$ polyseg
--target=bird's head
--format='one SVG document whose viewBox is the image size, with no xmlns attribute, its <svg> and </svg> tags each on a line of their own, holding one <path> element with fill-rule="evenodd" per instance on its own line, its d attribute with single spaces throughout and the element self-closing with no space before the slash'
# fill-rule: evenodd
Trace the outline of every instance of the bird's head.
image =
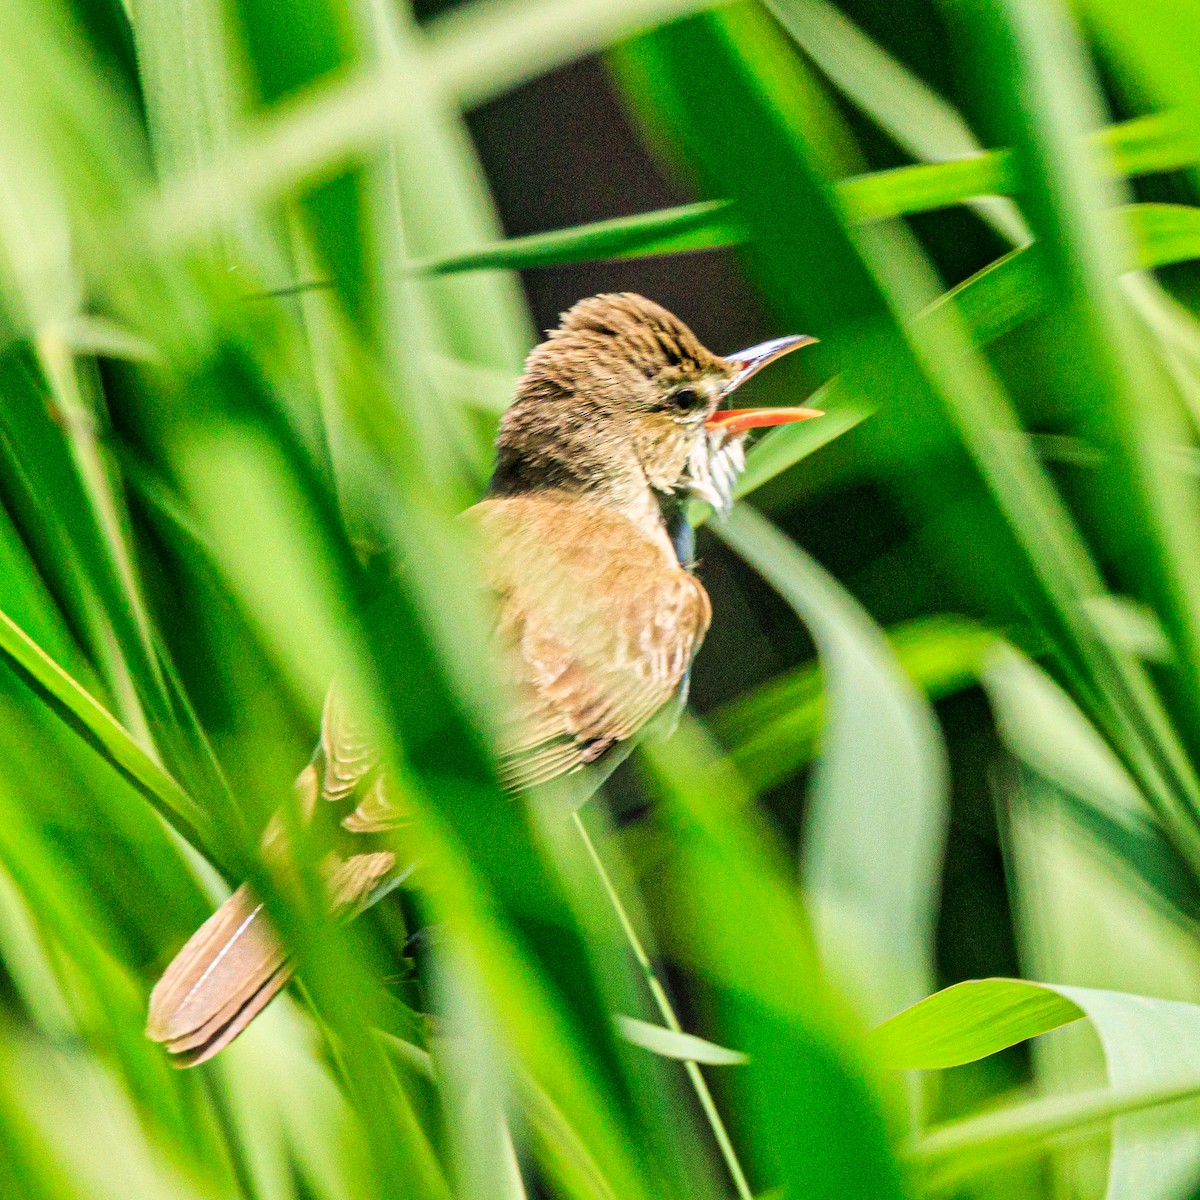
<svg viewBox="0 0 1200 1200">
<path fill-rule="evenodd" d="M 561 324 L 529 355 L 516 397 L 501 423 L 493 494 L 552 488 L 598 491 L 648 485 L 662 497 L 688 490 L 723 511 L 731 502 L 734 485 L 745 464 L 743 441 L 749 429 L 808 419 L 822 414 L 810 408 L 728 409 L 728 396 L 767 363 L 816 339 L 800 336 L 780 338 L 724 358 L 706 349 L 684 323 L 664 308 L 634 293 L 599 295 L 580 302 L 562 316 Z"/>
</svg>

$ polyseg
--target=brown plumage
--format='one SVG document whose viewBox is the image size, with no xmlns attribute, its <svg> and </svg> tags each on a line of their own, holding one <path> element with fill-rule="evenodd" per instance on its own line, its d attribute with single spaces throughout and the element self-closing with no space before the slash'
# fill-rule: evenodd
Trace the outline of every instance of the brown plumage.
<svg viewBox="0 0 1200 1200">
<path fill-rule="evenodd" d="M 469 511 L 483 538 L 485 582 L 497 600 L 496 652 L 515 699 L 498 748 L 504 782 L 511 788 L 530 787 L 581 768 L 637 733 L 681 688 L 711 618 L 710 600 L 691 568 L 683 504 L 695 494 L 724 509 L 743 464 L 742 439 L 747 428 L 820 415 L 805 409 L 718 412 L 728 393 L 771 359 L 811 339 L 782 339 L 724 359 L 707 350 L 679 319 L 640 295 L 595 296 L 576 305 L 530 355 L 513 404 L 501 423 L 490 495 Z M 292 968 L 252 894 L 243 886 L 188 940 L 151 995 L 148 1036 L 165 1043 L 178 1066 L 202 1062 L 231 1041 L 287 982 Z M 306 812 L 323 801 L 337 806 L 342 826 L 354 835 L 371 835 L 395 828 L 407 819 L 366 736 L 335 686 L 327 697 L 318 751 L 297 782 Z M 393 853 L 376 849 L 325 864 L 331 911 L 350 915 L 368 903 L 396 875 Z M 266 853 L 285 854 L 277 831 L 268 831 Z"/>
</svg>

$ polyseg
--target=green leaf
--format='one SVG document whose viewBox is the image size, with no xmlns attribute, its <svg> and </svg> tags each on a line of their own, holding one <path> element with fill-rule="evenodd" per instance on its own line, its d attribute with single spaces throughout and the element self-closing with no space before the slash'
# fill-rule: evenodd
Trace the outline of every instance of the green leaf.
<svg viewBox="0 0 1200 1200">
<path fill-rule="evenodd" d="M 987 555 L 994 572 L 981 599 L 1000 623 L 1032 614 L 1052 651 L 1076 679 L 1086 680 L 1088 707 L 1162 811 L 1173 811 L 1172 831 L 1194 847 L 1200 844 L 1179 796 L 1195 794 L 1198 785 L 1160 700 L 1138 661 L 1102 641 L 1085 612 L 1088 599 L 1105 593 L 1102 578 L 1079 527 L 1028 443 L 992 368 L 973 347 L 955 304 L 934 302 L 936 277 L 902 229 L 851 231 L 831 195 L 834 180 L 848 169 L 838 154 L 845 138 L 830 107 L 800 64 L 777 50 L 778 32 L 745 9 L 729 9 L 722 17 L 697 18 L 621 54 L 622 74 L 646 91 L 712 192 L 735 198 L 752 234 L 746 253 L 755 275 L 793 328 L 815 329 L 823 340 L 813 355 L 832 356 L 857 391 L 888 399 L 867 430 L 896 487 L 930 520 L 964 522 L 940 541 L 952 558 L 962 554 L 960 577 L 970 579 L 981 554 Z M 734 141 L 728 115 L 735 87 L 740 109 L 753 114 L 755 136 Z M 728 94 L 718 103 L 697 81 L 708 73 L 724 78 Z M 900 326 L 898 315 L 926 308 L 919 334 Z M 791 232 L 801 225 L 807 233 L 799 242 Z"/>
<path fill-rule="evenodd" d="M 501 268 L 523 270 L 583 262 L 655 256 L 739 245 L 747 239 L 727 201 L 708 201 L 506 240 L 465 252 L 412 262 L 411 271 L 440 274 Z M 1013 184 L 995 180 L 974 160 L 860 175 L 842 182 L 838 189 L 852 219 L 866 222 L 951 206 L 995 190 L 1013 190 Z M 1200 209 L 1178 204 L 1132 204 L 1121 207 L 1135 248 L 1127 269 L 1160 267 L 1200 257 Z M 320 280 L 306 286 L 321 286 Z"/>
<path fill-rule="evenodd" d="M 1183 126 L 1193 139 L 1200 139 L 1200 126 L 1196 119 L 1196 106 L 1200 92 L 1190 66 L 1189 50 L 1200 31 L 1195 14 L 1186 6 L 1178 6 L 1167 0 L 1153 0 L 1134 14 L 1112 0 L 1088 0 L 1083 8 L 1100 42 L 1113 57 L 1113 65 L 1127 87 L 1137 94 L 1151 96 L 1162 106 L 1175 109 Z"/>
<path fill-rule="evenodd" d="M 386 171 L 400 223 L 395 262 L 380 264 L 399 273 L 407 260 L 457 252 L 498 236 L 501 228 L 482 169 L 461 114 L 447 102 L 447 83 L 439 74 L 437 46 L 459 45 L 459 35 L 433 32 L 431 49 L 405 3 L 398 11 L 385 4 L 371 4 L 371 37 L 384 70 L 406 78 L 407 114 L 389 142 Z M 432 342 L 424 347 L 467 361 L 500 369 L 518 371 L 533 339 L 533 327 L 517 279 L 506 273 L 473 279 L 428 281 L 416 289 L 422 301 L 414 311 L 430 318 Z M 478 44 L 465 34 L 467 44 L 495 49 L 502 17 L 471 7 L 470 18 L 482 19 L 490 30 Z M 474 60 L 469 49 L 465 60 Z"/>
<path fill-rule="evenodd" d="M 816 752 L 823 711 L 820 668 L 810 663 L 778 677 L 708 717 L 708 721 L 724 743 L 747 783 L 762 793 L 771 790 L 795 774 Z M 998 640 L 993 633 L 957 618 L 925 618 L 888 630 L 888 638 L 899 665 L 916 686 L 935 701 L 976 684 L 988 653 Z"/>
<path fill-rule="evenodd" d="M 981 679 L 994 706 L 999 731 L 1010 749 L 1036 772 L 1074 795 L 1086 797 L 1115 816 L 1129 817 L 1144 812 L 1145 800 L 1119 759 L 1069 697 L 1039 667 L 1011 646 L 996 642 L 982 664 Z"/>
<path fill-rule="evenodd" d="M 709 201 L 513 239 L 458 254 L 412 262 L 411 270 L 436 274 L 507 267 L 520 270 L 585 261 L 647 256 L 731 245 L 742 239 L 740 233 L 729 219 L 729 205 L 719 201 Z"/>
<path fill-rule="evenodd" d="M 838 185 L 842 200 L 852 218 L 861 222 L 933 210 L 996 196 L 1018 196 L 1020 188 L 1009 151 L 978 151 L 975 156 L 945 162 L 935 161 L 846 178 Z M 1200 145 L 1180 113 L 1168 112 L 1105 126 L 1093 133 L 1087 146 L 1097 160 L 1096 168 L 1120 179 L 1171 171 L 1196 164 L 1200 157 Z M 1019 242 L 1011 218 L 1004 217 L 1000 226 L 1013 240 Z M 990 216 L 993 209 L 983 208 Z"/>
<path fill-rule="evenodd" d="M 950 159 L 983 160 L 984 150 L 960 113 L 873 41 L 836 8 L 822 0 L 773 0 L 769 6 L 783 27 L 841 92 L 915 158 L 936 164 Z M 1026 227 L 1014 204 L 989 197 L 1007 194 L 1010 175 L 1003 157 L 989 154 L 987 167 L 992 183 L 983 185 L 970 204 L 1015 244 L 1029 241 Z M 885 185 L 877 191 L 888 192 L 887 180 L 897 192 L 896 179 L 884 172 L 875 178 Z M 984 164 L 980 161 L 955 164 L 964 175 Z M 916 191 L 912 200 L 923 210 L 929 198 Z M 869 203 L 869 187 L 863 187 L 857 203 Z M 848 200 L 853 184 L 843 185 L 843 198 Z M 920 170 L 906 178 L 920 178 Z"/>
<path fill-rule="evenodd" d="M 617 1021 L 622 1036 L 631 1043 L 662 1057 L 714 1066 L 740 1065 L 748 1061 L 746 1054 L 724 1048 L 697 1036 L 657 1025 L 635 1018 L 619 1015 Z"/>
<path fill-rule="evenodd" d="M 836 1003 L 823 982 L 794 883 L 794 871 L 759 820 L 744 785 L 708 744 L 701 730 L 685 717 L 670 742 L 642 746 L 659 796 L 677 831 L 663 934 L 668 952 L 704 982 L 715 1009 L 719 1040 L 743 1048 L 750 1060 L 731 1077 L 740 1110 L 759 1134 L 749 1142 L 753 1166 L 789 1194 L 828 1198 L 849 1194 L 891 1198 L 903 1195 L 877 1093 L 840 1029 Z"/>
<path fill-rule="evenodd" d="M 8 617 L 0 611 L 0 648 L 51 696 L 61 703 L 97 741 L 109 758 L 145 790 L 165 817 L 198 846 L 208 848 L 214 854 L 209 818 L 166 771 L 147 754 L 115 718 Z"/>
<path fill-rule="evenodd" d="M 1117 281 L 1130 255 L 1110 214 L 1121 193 L 1100 171 L 1085 141 L 1103 119 L 1103 101 L 1082 40 L 1065 6 L 1011 0 L 968 24 L 988 61 L 1006 63 L 1006 74 L 996 93 L 996 110 L 1015 146 L 1028 219 L 1045 256 L 1050 297 L 1040 325 L 1061 378 L 1054 388 L 1054 410 L 1068 428 L 1102 449 L 1109 464 L 1090 491 L 1085 521 L 1105 560 L 1123 565 L 1115 574 L 1118 589 L 1143 602 L 1161 621 L 1177 657 L 1158 682 L 1189 761 L 1179 754 L 1165 764 L 1171 797 L 1152 796 L 1193 858 L 1200 797 L 1194 766 L 1200 751 L 1200 676 L 1195 665 L 1200 636 L 1200 540 L 1190 516 L 1199 496 L 1194 481 L 1156 469 L 1155 456 L 1182 437 L 1180 400 L 1138 329 Z"/>
<path fill-rule="evenodd" d="M 1139 204 L 1125 206 L 1123 211 L 1128 220 L 1136 252 L 1137 266 L 1144 268 L 1155 268 L 1200 257 L 1200 209 L 1178 204 Z"/>
<path fill-rule="evenodd" d="M 1055 1142 L 1126 1114 L 1166 1108 L 1200 1095 L 1200 1081 L 1155 1087 L 1123 1089 L 1106 1088 L 1088 1092 L 1049 1096 L 934 1127 L 909 1151 L 912 1162 L 924 1171 L 925 1187 L 936 1193 L 958 1190 L 966 1180 L 1024 1159 L 1041 1159 Z M 1187 1119 L 1188 1109 L 1155 1112 L 1155 1122 L 1168 1127 Z"/>
<path fill-rule="evenodd" d="M 873 1029 L 867 1039 L 867 1048 L 884 1066 L 899 1070 L 943 1069 L 972 1062 L 1081 1018 L 1085 1014 L 1077 1004 L 1050 988 L 1021 980 L 987 979 L 962 983 L 939 992 L 905 1010 Z"/>
<path fill-rule="evenodd" d="M 1197 1090 L 1200 1079 L 1200 1006 L 1100 990 L 1009 980 L 979 980 L 960 984 L 927 998 L 874 1029 L 867 1044 L 892 1066 L 935 1070 L 968 1062 L 1085 1016 L 1100 1038 L 1112 1090 L 1117 1093 L 1157 1092 L 1166 1100 Z M 1200 1160 L 1200 1135 L 1190 1124 L 1177 1129 L 1156 1124 L 1150 1114 L 1118 1117 L 1114 1126 L 1108 1193 L 1113 1199 L 1169 1197 L 1192 1176 Z M 953 1152 L 969 1161 L 975 1147 L 960 1144 Z"/>
<path fill-rule="evenodd" d="M 743 506 L 716 531 L 769 581 L 804 621 L 816 642 L 822 670 L 824 708 L 818 767 L 810 802 L 801 871 L 815 924 L 832 970 L 844 970 L 853 945 L 870 969 L 853 980 L 868 1012 L 888 1011 L 927 988 L 931 975 L 937 890 L 947 821 L 945 765 L 940 735 L 929 706 L 903 674 L 881 632 L 848 593 L 815 562 L 764 519 Z"/>
<path fill-rule="evenodd" d="M 597 0 L 583 8 L 569 0 L 479 0 L 468 7 L 453 9 L 432 22 L 428 28 L 430 68 L 438 83 L 465 108 L 476 106 L 532 78 L 582 58 L 624 38 L 705 7 L 712 0 Z"/>
</svg>

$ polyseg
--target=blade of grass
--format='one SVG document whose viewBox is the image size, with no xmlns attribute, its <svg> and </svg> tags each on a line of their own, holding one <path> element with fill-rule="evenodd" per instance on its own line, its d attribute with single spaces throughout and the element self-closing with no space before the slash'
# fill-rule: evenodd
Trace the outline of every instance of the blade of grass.
<svg viewBox="0 0 1200 1200">
<path fill-rule="evenodd" d="M 1006 56 L 1016 47 L 1016 66 L 997 93 L 997 110 L 1006 115 L 1017 146 L 1026 212 L 1045 255 L 1054 298 L 1056 358 L 1074 365 L 1063 376 L 1060 404 L 1069 423 L 1110 454 L 1112 466 L 1091 494 L 1093 528 L 1117 562 L 1127 563 L 1126 591 L 1155 607 L 1180 657 L 1176 667 L 1162 676 L 1172 715 L 1194 763 L 1200 755 L 1200 678 L 1193 665 L 1200 632 L 1200 594 L 1192 584 L 1200 563 L 1200 542 L 1187 515 L 1197 501 L 1194 485 L 1157 469 L 1161 446 L 1186 443 L 1176 398 L 1149 358 L 1117 287 L 1117 275 L 1128 256 L 1111 216 L 1113 189 L 1103 183 L 1084 147 L 1084 138 L 1100 118 L 1100 100 L 1082 47 L 1065 11 L 1056 5 L 1028 5 L 1015 0 L 978 13 L 974 21 L 988 53 Z M 1194 798 L 1174 819 L 1200 822 Z"/>
<path fill-rule="evenodd" d="M 884 129 L 899 144 L 919 159 L 936 162 L 956 158 L 969 159 L 982 153 L 982 147 L 958 111 L 872 41 L 842 13 L 824 0 L 772 0 L 769 7 L 783 27 L 841 92 Z M 972 206 L 1016 245 L 1029 242 L 1028 230 L 1015 205 L 994 199 L 974 199 Z"/>
<path fill-rule="evenodd" d="M 479 0 L 471 5 L 446 11 L 428 25 L 430 65 L 446 90 L 464 108 L 472 108 L 531 79 L 593 53 L 620 39 L 711 5 L 715 0 L 598 0 L 582 9 L 571 0 Z"/>
<path fill-rule="evenodd" d="M 453 255 L 413 261 L 411 270 L 436 274 L 507 267 L 520 270 L 560 264 L 667 253 L 732 245 L 741 240 L 741 235 L 729 219 L 729 205 L 719 201 L 708 201 L 627 217 L 621 217 L 562 230 L 512 239 Z"/>
<path fill-rule="evenodd" d="M 0 647 L 41 687 L 64 706 L 96 740 L 108 758 L 141 787 L 166 819 L 190 841 L 210 854 L 215 854 L 209 818 L 163 768 L 151 758 L 114 717 L 13 622 L 0 611 Z"/>
<path fill-rule="evenodd" d="M 248 107 L 247 83 L 235 64 L 228 15 L 223 7 L 204 0 L 192 0 L 174 7 L 151 0 L 130 0 L 129 15 L 137 57 L 138 76 L 146 106 L 149 130 L 158 178 L 169 179 L 201 170 L 229 144 L 237 123 Z M 238 241 L 249 246 L 250 224 L 236 221 L 230 208 L 222 223 L 235 229 L 216 229 L 211 261 L 214 268 L 227 270 L 236 263 Z"/>
<path fill-rule="evenodd" d="M 679 1038 L 691 1038 L 684 1033 L 675 1009 L 591 836 L 578 811 L 573 814 L 574 823 L 658 1010 L 667 1027 L 665 1031 Z M 749 1200 L 752 1192 L 719 1110 L 698 1064 L 705 1059 L 685 1058 L 685 1070 L 733 1182 L 736 1193 L 743 1200 Z M 632 1018 L 618 1017 L 618 1023 L 624 1036 L 635 1044 L 647 1045 L 631 1034 L 631 1027 L 649 1029 L 654 1028 Z"/>
<path fill-rule="evenodd" d="M 706 1040 L 670 1027 L 665 1028 L 633 1018 L 619 1016 L 618 1025 L 624 1037 L 632 1043 L 661 1056 L 692 1063 L 719 1066 L 741 1065 L 748 1061 L 746 1055 L 714 1044 Z"/>
<path fill-rule="evenodd" d="M 867 1039 L 867 1048 L 884 1066 L 898 1070 L 940 1070 L 969 1063 L 1083 1018 L 1086 1012 L 1067 996 L 1037 983 L 1014 979 L 986 979 L 964 982 L 938 992 L 903 1010 L 872 1030 Z"/>
<path fill-rule="evenodd" d="M 93 690 L 102 690 L 103 686 L 86 659 L 67 622 L 45 583 L 5 509 L 0 506 L 0 608 L 25 630 L 59 662 L 86 686 Z"/>
<path fill-rule="evenodd" d="M 981 148 L 956 111 L 907 69 L 819 0 L 777 0 L 775 10 L 784 24 L 845 95 L 902 146 L 920 158 L 933 162 Z M 1115 158 L 1130 150 L 1138 157 L 1149 148 L 1139 133 L 1155 138 L 1154 125 L 1174 125 L 1181 146 L 1197 146 L 1197 124 L 1189 112 L 1191 103 L 1184 91 L 1160 86 L 1173 75 L 1167 67 L 1179 47 L 1195 40 L 1186 28 L 1176 28 L 1177 15 L 1164 14 L 1161 21 L 1149 21 L 1139 12 L 1139 19 L 1126 25 L 1115 49 L 1119 63 L 1134 45 L 1143 48 L 1157 39 L 1169 48 L 1159 71 L 1149 71 L 1143 83 L 1159 94 L 1168 111 L 1096 132 L 1099 137 L 1125 132 L 1131 136 L 1108 145 Z M 1166 292 L 1149 279 L 1123 279 L 1123 290 L 1142 320 L 1166 343 L 1159 350 L 1178 387 L 1194 396 L 1200 391 L 1200 376 L 1196 363 L 1200 350 L 1200 334 L 1171 301 Z M 1029 228 L 1014 208 L 976 201 L 976 211 L 1013 244 L 1024 245 L 1030 241 Z M 1190 166 L 1187 162 L 1173 161 L 1169 154 L 1158 161 L 1171 171 Z M 1095 5 L 1101 29 L 1106 27 L 1105 3 Z M 1152 169 L 1156 155 L 1149 156 Z M 1099 165 L 1107 173 L 1107 162 Z"/>
<path fill-rule="evenodd" d="M 143 996 L 140 985 L 114 954 L 112 928 L 96 910 L 95 899 L 84 892 L 23 812 L 25 806 L 6 790 L 2 799 L 4 818 L 0 841 L 0 858 L 21 891 L 69 953 L 71 966 L 82 974 L 82 980 L 73 980 L 68 990 L 79 987 L 91 1035 L 112 1055 L 133 1095 L 158 1124 L 180 1138 L 187 1121 L 177 1092 L 167 1085 L 167 1066 L 142 1035 Z"/>
<path fill-rule="evenodd" d="M 657 793 L 678 830 L 671 871 L 676 880 L 663 931 L 669 950 L 711 990 L 719 1039 L 745 1050 L 750 1061 L 734 1073 L 735 1095 L 749 1134 L 747 1152 L 767 1186 L 781 1186 L 786 1193 L 820 1198 L 864 1194 L 880 1197 L 898 1196 L 902 1191 L 874 1083 L 838 1033 L 840 1017 L 822 982 L 805 919 L 800 911 L 791 870 L 755 817 L 750 796 L 696 727 L 685 719 L 669 743 L 643 745 Z"/>
<path fill-rule="evenodd" d="M 623 51 L 619 65 L 626 80 L 651 86 L 659 120 L 673 130 L 710 191 L 736 198 L 755 239 L 747 247 L 749 263 L 792 327 L 818 329 L 826 356 L 836 354 L 860 391 L 889 397 L 890 422 L 872 421 L 874 437 L 885 440 L 896 479 L 914 503 L 927 504 L 932 485 L 947 486 L 956 441 L 972 462 L 953 486 L 955 496 L 972 487 L 971 472 L 987 490 L 1001 524 L 974 524 L 971 537 L 994 532 L 991 550 L 1028 607 L 1045 626 L 1051 645 L 1086 696 L 1086 703 L 1181 837 L 1196 840 L 1186 807 L 1200 786 L 1139 663 L 1112 653 L 1082 614 L 1080 600 L 1104 591 L 1096 566 L 986 364 L 975 353 L 954 307 L 930 304 L 936 289 L 931 270 L 899 228 L 848 230 L 825 181 L 842 173 L 823 136 L 831 114 L 795 61 L 778 50 L 778 33 L 744 8 L 724 16 L 691 19 Z M 727 81 L 720 105 L 698 85 L 697 64 Z M 729 113 L 753 114 L 754 137 L 736 137 Z M 918 335 L 900 322 L 923 305 L 930 307 Z M 799 225 L 809 234 L 797 243 L 792 233 Z"/>
<path fill-rule="evenodd" d="M 882 1015 L 925 991 L 933 977 L 933 943 L 947 814 L 946 773 L 940 734 L 928 705 L 902 673 L 881 632 L 854 600 L 805 553 L 754 511 L 740 506 L 716 531 L 784 597 L 812 632 L 821 662 L 824 702 L 820 757 L 810 800 L 802 858 L 802 877 L 828 970 L 854 972 L 854 992 L 869 1014 Z M 870 967 L 854 967 L 850 946 Z"/>
<path fill-rule="evenodd" d="M 442 255 L 495 238 L 501 231 L 481 167 L 460 114 L 448 98 L 446 82 L 424 53 L 424 40 L 405 4 L 399 13 L 375 4 L 374 40 L 383 69 L 405 77 L 411 109 L 391 141 L 397 198 L 405 232 L 406 257 Z M 504 273 L 469 281 L 427 282 L 422 289 L 435 316 L 437 344 L 426 347 L 478 365 L 518 371 L 534 336 L 531 322 L 515 278 Z"/>
<path fill-rule="evenodd" d="M 756 791 L 766 792 L 790 778 L 816 751 L 823 713 L 821 677 L 817 665 L 811 664 L 782 675 L 708 717 L 708 721 L 730 753 L 741 774 Z M 920 619 L 887 631 L 896 661 L 913 683 L 934 701 L 976 684 L 987 652 L 997 642 L 996 634 L 961 620 L 937 617 Z"/>
<path fill-rule="evenodd" d="M 909 1152 L 909 1160 L 922 1171 L 924 1186 L 935 1192 L 955 1190 L 974 1177 L 1026 1157 L 1040 1157 L 1055 1139 L 1086 1132 L 1092 1127 L 1119 1117 L 1162 1108 L 1195 1098 L 1200 1092 L 1200 1084 L 1185 1084 L 1124 1089 L 1099 1089 L 1074 1095 L 1049 1096 L 932 1128 Z M 1177 1113 L 1162 1113 L 1159 1119 L 1163 1125 L 1190 1119 L 1190 1109 Z"/>
<path fill-rule="evenodd" d="M 403 118 L 361 111 L 360 97 L 375 86 L 387 93 L 390 114 L 396 104 L 390 75 L 376 85 L 356 80 L 344 85 L 345 93 L 315 89 L 310 98 L 283 107 L 268 125 L 249 132 L 213 167 L 172 184 L 156 203 L 150 219 L 169 243 L 203 237 L 219 216 L 217 205 L 266 203 L 287 193 L 299 181 L 312 180 L 388 137 L 390 119 L 399 124 Z M 437 273 L 498 268 L 515 269 L 609 257 L 680 252 L 734 244 L 744 235 L 726 220 L 701 221 L 706 204 L 715 219 L 720 217 L 719 200 L 622 218 L 420 260 L 413 268 Z M 949 207 L 991 195 L 1012 195 L 1016 184 L 1006 152 L 983 152 L 963 160 L 902 167 L 846 178 L 837 185 L 848 212 L 860 223 Z M 1112 125 L 1095 134 L 1095 146 L 1105 168 L 1129 178 L 1172 170 L 1200 161 L 1200 151 L 1187 125 L 1176 113 L 1164 113 Z"/>
<path fill-rule="evenodd" d="M 464 253 L 414 262 L 412 270 L 437 274 L 505 267 L 522 270 L 581 262 L 662 255 L 739 245 L 746 239 L 726 202 L 707 201 L 694 204 L 507 240 Z M 1128 267 L 1155 268 L 1200 257 L 1200 211 L 1188 205 L 1149 203 L 1122 206 L 1135 250 Z M 847 180 L 838 188 L 854 219 L 871 221 L 923 210 L 911 194 L 893 185 L 900 181 L 883 172 Z M 952 203 L 941 188 L 929 198 L 936 208 Z M 311 281 L 307 286 L 323 286 L 322 281 Z"/>
</svg>

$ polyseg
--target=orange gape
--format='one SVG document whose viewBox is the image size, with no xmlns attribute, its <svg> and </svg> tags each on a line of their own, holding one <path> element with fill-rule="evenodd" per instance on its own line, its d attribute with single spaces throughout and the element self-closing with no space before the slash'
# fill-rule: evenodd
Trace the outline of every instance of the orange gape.
<svg viewBox="0 0 1200 1200">
<path fill-rule="evenodd" d="M 709 352 L 677 317 L 641 296 L 626 293 L 593 297 L 575 305 L 530 357 L 498 436 L 496 468 L 486 498 L 469 511 L 483 537 L 485 584 L 497 601 L 496 655 L 515 700 L 503 724 L 498 750 L 507 787 L 530 787 L 579 769 L 635 735 L 681 688 L 712 617 L 707 593 L 676 550 L 687 501 L 694 495 L 725 511 L 745 462 L 743 440 L 748 430 L 821 416 L 807 408 L 723 409 L 728 395 L 769 362 L 814 339 L 783 337 L 725 358 Z M 253 895 L 243 885 L 198 930 L 171 963 L 152 993 L 147 1034 L 165 1044 L 179 1066 L 200 1063 L 228 1044 L 287 982 L 291 965 Z M 306 810 L 332 803 L 350 840 L 394 829 L 407 819 L 373 748 L 334 687 L 327 698 L 317 752 L 296 783 Z M 376 848 L 324 864 L 331 911 L 351 914 L 370 902 L 397 874 L 394 853 Z M 264 852 L 283 856 L 283 840 L 269 829 Z"/>
</svg>

